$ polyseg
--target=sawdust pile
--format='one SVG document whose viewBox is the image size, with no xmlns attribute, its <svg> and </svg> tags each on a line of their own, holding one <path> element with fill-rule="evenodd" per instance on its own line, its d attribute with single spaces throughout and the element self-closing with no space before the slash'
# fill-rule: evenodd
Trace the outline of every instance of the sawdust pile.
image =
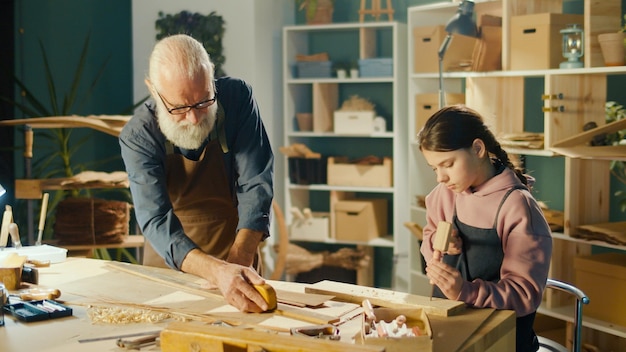
<svg viewBox="0 0 626 352">
<path fill-rule="evenodd" d="M 117 324 L 148 323 L 158 323 L 170 319 L 181 321 L 185 321 L 186 319 L 168 312 L 162 312 L 144 309 L 119 307 L 90 306 L 87 310 L 87 313 L 92 323 Z"/>
</svg>

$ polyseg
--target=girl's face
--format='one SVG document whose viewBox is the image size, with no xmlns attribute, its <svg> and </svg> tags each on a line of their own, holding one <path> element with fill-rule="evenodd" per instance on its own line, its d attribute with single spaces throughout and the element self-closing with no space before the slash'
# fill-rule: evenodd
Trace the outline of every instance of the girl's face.
<svg viewBox="0 0 626 352">
<path fill-rule="evenodd" d="M 422 152 L 427 162 L 436 174 L 438 183 L 442 183 L 449 189 L 457 193 L 461 193 L 469 188 L 478 186 L 484 182 L 489 178 L 489 170 L 485 168 L 485 164 L 491 166 L 491 164 L 486 156 L 485 146 L 481 139 L 477 139 L 470 148 L 444 152 L 424 150 Z"/>
</svg>

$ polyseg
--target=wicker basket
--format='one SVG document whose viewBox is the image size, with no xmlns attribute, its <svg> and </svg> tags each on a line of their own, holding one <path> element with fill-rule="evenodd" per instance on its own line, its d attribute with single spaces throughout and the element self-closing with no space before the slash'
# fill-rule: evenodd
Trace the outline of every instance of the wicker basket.
<svg viewBox="0 0 626 352">
<path fill-rule="evenodd" d="M 93 198 L 68 198 L 57 204 L 56 219 L 54 226 L 54 235 L 60 244 L 76 245 L 79 244 L 97 244 L 120 243 L 124 241 L 125 237 L 129 235 L 130 204 L 122 201 L 116 201 Z"/>
</svg>

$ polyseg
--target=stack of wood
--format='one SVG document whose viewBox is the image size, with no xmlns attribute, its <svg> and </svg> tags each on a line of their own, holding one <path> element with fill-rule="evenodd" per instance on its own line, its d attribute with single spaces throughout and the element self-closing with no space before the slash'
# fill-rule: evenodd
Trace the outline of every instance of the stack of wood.
<svg viewBox="0 0 626 352">
<path fill-rule="evenodd" d="M 544 146 L 544 137 L 543 133 L 522 132 L 520 133 L 509 133 L 501 135 L 498 137 L 500 144 L 504 147 L 522 148 L 533 149 L 542 149 Z"/>
<path fill-rule="evenodd" d="M 57 204 L 56 219 L 54 226 L 54 233 L 60 244 L 72 245 L 83 244 L 98 244 L 121 243 L 129 234 L 130 204 L 126 202 L 93 198 L 68 198 Z"/>
<path fill-rule="evenodd" d="M 626 245 L 626 222 L 614 222 L 610 223 L 602 223 L 578 226 L 572 234 L 572 237 L 590 240 L 597 240 L 617 245 Z"/>
</svg>

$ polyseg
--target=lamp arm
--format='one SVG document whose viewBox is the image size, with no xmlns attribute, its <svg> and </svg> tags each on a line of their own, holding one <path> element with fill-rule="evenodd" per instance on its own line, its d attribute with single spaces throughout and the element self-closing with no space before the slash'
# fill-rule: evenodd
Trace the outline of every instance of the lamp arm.
<svg viewBox="0 0 626 352">
<path fill-rule="evenodd" d="M 439 81 L 439 109 L 443 108 L 446 104 L 445 94 L 443 84 L 443 59 L 452 39 L 452 34 L 448 33 L 439 49 L 438 54 L 438 59 L 439 59 L 438 63 L 439 77 L 438 75 Z"/>
</svg>

